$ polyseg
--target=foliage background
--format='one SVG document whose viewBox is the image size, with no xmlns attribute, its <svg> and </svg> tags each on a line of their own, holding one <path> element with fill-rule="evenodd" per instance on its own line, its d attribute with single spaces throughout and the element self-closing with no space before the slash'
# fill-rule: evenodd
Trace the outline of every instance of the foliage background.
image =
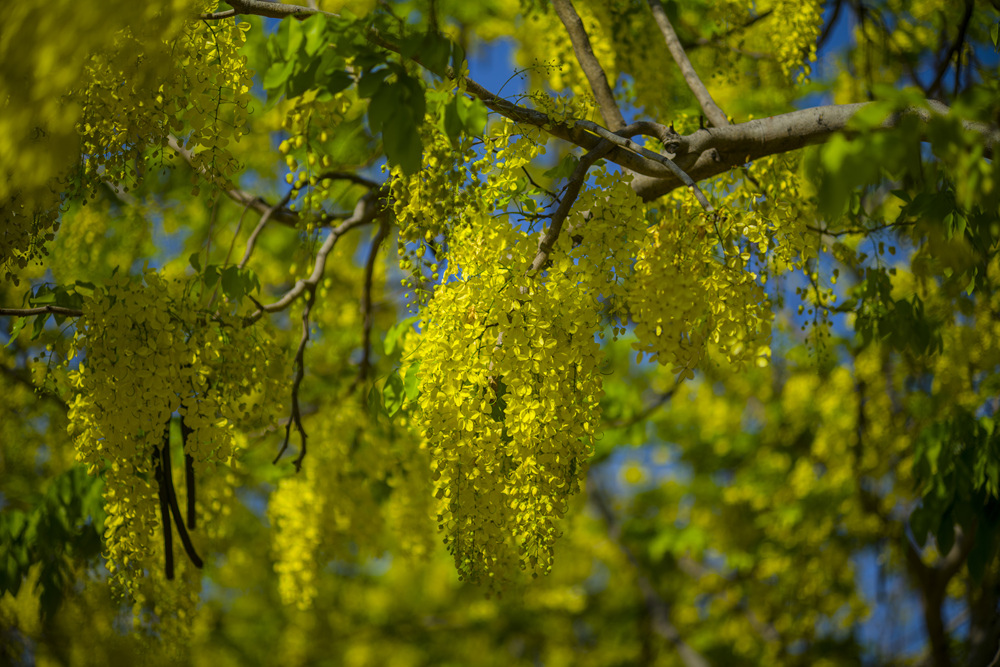
<svg viewBox="0 0 1000 667">
<path fill-rule="evenodd" d="M 733 146 L 715 170 L 654 136 L 633 139 L 689 168 L 718 215 L 705 213 L 691 190 L 629 178 L 621 151 L 575 177 L 597 140 L 566 117 L 619 129 L 554 9 L 543 2 L 317 3 L 339 18 L 261 18 L 244 2 L 244 16 L 197 20 L 199 12 L 226 11 L 210 2 L 88 4 L 51 0 L 0 9 L 0 195 L 3 322 L 0 517 L 0 657 L 14 664 L 990 664 L 1000 652 L 997 400 L 1000 208 L 996 162 L 998 9 L 986 2 L 665 3 L 666 12 L 712 96 L 734 125 L 804 109 L 869 101 L 838 134 L 765 145 L 750 161 Z M 645 2 L 575 2 L 623 119 L 663 122 L 694 146 L 705 125 L 724 134 L 681 76 Z M 180 500 L 192 493 L 180 442 L 198 481 L 193 548 L 206 561 L 201 571 L 174 539 L 172 579 L 168 580 L 158 480 L 170 462 Z M 542 257 L 538 249 L 564 201 L 567 226 Z"/>
</svg>

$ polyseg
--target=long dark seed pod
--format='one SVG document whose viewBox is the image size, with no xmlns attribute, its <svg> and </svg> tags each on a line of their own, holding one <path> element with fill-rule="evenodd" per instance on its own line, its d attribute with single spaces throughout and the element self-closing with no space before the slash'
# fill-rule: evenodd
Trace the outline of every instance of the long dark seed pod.
<svg viewBox="0 0 1000 667">
<path fill-rule="evenodd" d="M 174 576 L 174 566 L 172 548 L 172 536 L 171 523 L 168 502 L 168 493 L 162 463 L 162 450 L 158 449 L 154 451 L 152 459 L 155 477 L 158 483 L 158 491 L 161 513 L 161 521 L 164 539 L 165 567 L 165 575 L 167 580 L 172 580 Z M 169 439 L 169 429 L 167 437 Z"/>
<path fill-rule="evenodd" d="M 195 550 L 185 527 L 178 503 L 172 477 L 172 468 L 170 459 L 169 438 L 169 430 L 161 453 L 162 467 L 164 472 L 163 476 L 167 492 L 167 499 L 170 510 L 173 515 L 183 547 L 192 563 L 199 569 L 203 567 L 203 562 Z"/>
<path fill-rule="evenodd" d="M 187 503 L 187 526 L 189 530 L 195 530 L 196 526 L 196 495 L 194 463 L 192 455 L 188 454 L 186 449 L 189 435 L 194 431 L 184 421 L 182 416 L 181 419 L 182 446 L 185 452 L 185 477 L 187 493 L 186 501 Z"/>
</svg>

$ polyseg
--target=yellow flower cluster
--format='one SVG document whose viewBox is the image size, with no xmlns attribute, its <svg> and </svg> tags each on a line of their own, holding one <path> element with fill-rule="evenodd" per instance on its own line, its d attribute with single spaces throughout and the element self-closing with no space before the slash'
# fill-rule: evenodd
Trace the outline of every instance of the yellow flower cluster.
<svg viewBox="0 0 1000 667">
<path fill-rule="evenodd" d="M 272 545 L 280 595 L 285 604 L 294 604 L 303 610 L 309 609 L 317 595 L 321 568 L 329 561 L 354 562 L 383 555 L 387 522 L 416 556 L 427 554 L 428 546 L 419 543 L 432 533 L 426 453 L 420 450 L 413 438 L 394 437 L 367 416 L 365 407 L 355 400 L 341 402 L 340 409 L 323 413 L 309 423 L 310 441 L 318 444 L 310 449 L 308 462 L 299 474 L 281 480 L 271 499 L 268 515 L 274 529 Z"/>
<path fill-rule="evenodd" d="M 115 275 L 86 301 L 68 363 L 80 352 L 85 353 L 77 368 L 68 374 L 75 393 L 69 407 L 70 432 L 75 436 L 77 460 L 88 465 L 91 473 L 104 475 L 107 518 L 105 537 L 108 568 L 124 591 L 140 605 L 139 589 L 144 570 L 161 569 L 162 540 L 154 537 L 160 529 L 154 459 L 168 436 L 172 415 L 179 414 L 188 432 L 183 452 L 192 458 L 196 476 L 204 479 L 216 464 L 230 465 L 236 455 L 232 431 L 236 424 L 255 422 L 262 412 L 270 412 L 261 397 L 278 395 L 282 388 L 271 369 L 282 355 L 260 334 L 220 315 L 213 319 L 196 311 L 176 288 L 151 269 L 139 276 Z"/>
<path fill-rule="evenodd" d="M 44 245 L 56 228 L 61 197 L 80 160 L 80 139 L 77 128 L 82 111 L 77 94 L 89 79 L 83 69 L 95 53 L 104 52 L 122 30 L 144 30 L 154 43 L 174 41 L 193 11 L 200 11 L 207 3 L 188 0 L 166 0 L 156 3 L 136 3 L 129 0 L 110 0 L 99 5 L 68 0 L 53 0 L 41 12 L 34 2 L 5 3 L 3 17 L 4 34 L 0 44 L 0 62 L 5 63 L 0 78 L 0 227 L 0 269 L 6 278 L 17 281 L 14 271 L 44 257 Z M 108 95 L 127 95 L 133 81 L 127 77 L 135 68 L 130 66 L 108 82 Z M 171 61 L 167 58 L 148 58 L 142 63 L 146 68 Z M 139 53 L 131 53 L 133 62 L 142 58 Z"/>
<path fill-rule="evenodd" d="M 774 25 L 782 27 L 781 39 L 771 42 L 776 46 L 778 63 L 785 75 L 796 74 L 796 82 L 801 83 L 809 76 L 811 69 L 810 63 L 815 62 L 817 55 L 817 42 L 823 23 L 823 3 L 819 0 L 779 0 L 774 4 L 772 21 Z"/>
<path fill-rule="evenodd" d="M 637 339 L 635 348 L 671 368 L 681 378 L 692 378 L 694 369 L 704 358 L 709 347 L 719 350 L 728 362 L 738 367 L 748 364 L 767 365 L 770 355 L 771 309 L 760 278 L 750 265 L 754 255 L 749 238 L 766 249 L 766 237 L 757 225 L 744 225 L 740 235 L 743 245 L 738 245 L 720 227 L 720 216 L 707 216 L 691 209 L 689 202 L 677 212 L 665 213 L 640 247 L 630 290 L 630 300 Z"/>
<path fill-rule="evenodd" d="M 164 41 L 130 26 L 117 33 L 110 46 L 93 54 L 87 62 L 83 83 L 75 96 L 82 108 L 78 128 L 81 135 L 86 179 L 108 179 L 127 187 L 141 179 L 150 159 L 164 164 L 159 154 L 172 132 L 193 154 L 193 163 L 209 181 L 224 188 L 239 165 L 227 147 L 246 133 L 252 76 L 246 65 L 246 58 L 238 52 L 246 40 L 247 23 L 195 21 L 186 24 L 178 37 Z"/>
<path fill-rule="evenodd" d="M 293 187 L 293 199 L 304 189 L 303 201 L 292 205 L 301 207 L 303 212 L 315 216 L 322 215 L 324 204 L 339 201 L 350 186 L 349 182 L 324 177 L 335 170 L 353 168 L 352 163 L 346 166 L 337 159 L 349 153 L 361 135 L 357 123 L 364 106 L 357 103 L 356 91 L 349 89 L 326 101 L 316 100 L 318 90 L 310 90 L 296 98 L 284 117 L 283 128 L 289 135 L 278 147 L 284 157 L 288 171 L 285 177 L 286 182 Z"/>
<path fill-rule="evenodd" d="M 626 294 L 622 284 L 631 264 L 634 240 L 644 229 L 644 210 L 624 180 L 596 169 L 595 186 L 585 190 L 569 215 L 548 264 L 538 276 L 527 275 L 540 238 L 530 225 L 508 219 L 511 196 L 523 186 L 523 168 L 542 150 L 536 133 L 505 122 L 492 129 L 483 158 L 474 162 L 465 154 L 429 155 L 446 171 L 464 163 L 476 179 L 462 191 L 446 175 L 431 173 L 395 183 L 397 214 L 411 226 L 410 236 L 432 233 L 447 240 L 447 264 L 421 314 L 420 335 L 407 338 L 403 374 L 418 364 L 420 392 L 416 407 L 424 445 L 429 450 L 440 526 L 462 576 L 500 590 L 518 567 L 540 574 L 550 571 L 558 519 L 566 513 L 568 499 L 578 490 L 600 418 L 601 383 L 599 346 L 595 340 L 606 304 L 614 314 Z"/>
</svg>

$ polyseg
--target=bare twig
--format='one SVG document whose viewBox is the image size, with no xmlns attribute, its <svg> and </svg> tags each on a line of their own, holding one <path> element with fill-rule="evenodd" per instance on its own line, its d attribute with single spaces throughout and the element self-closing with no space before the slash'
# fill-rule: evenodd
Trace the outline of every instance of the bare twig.
<svg viewBox="0 0 1000 667">
<path fill-rule="evenodd" d="M 273 207 L 258 196 L 240 189 L 234 188 L 226 191 L 227 196 L 236 203 L 253 209 L 262 215 Z M 299 223 L 299 214 L 284 207 L 273 212 L 270 219 L 291 227 L 297 227 Z M 193 161 L 194 157 L 192 153 L 181 145 L 177 138 L 171 135 L 167 142 L 169 147 L 189 164 L 193 168 L 198 170 Z"/>
<path fill-rule="evenodd" d="M 328 256 L 339 239 L 349 230 L 371 222 L 378 211 L 378 195 L 382 192 L 382 188 L 369 192 L 358 201 L 353 215 L 331 231 L 317 254 L 313 271 L 308 279 L 300 279 L 279 301 L 259 308 L 244 320 L 249 324 L 259 319 L 266 312 L 275 312 L 285 309 L 301 296 L 305 294 L 305 302 L 302 315 L 302 333 L 293 363 L 295 371 L 292 388 L 292 397 L 291 416 L 286 425 L 285 438 L 273 463 L 277 463 L 288 447 L 293 424 L 300 437 L 300 451 L 294 462 L 297 473 L 300 469 L 305 456 L 307 435 L 302 422 L 302 414 L 299 396 L 301 384 L 304 377 L 304 357 L 306 346 L 309 340 L 309 319 L 317 288 L 323 277 Z"/>
<path fill-rule="evenodd" d="M 387 220 L 383 219 L 380 224 L 371 246 L 365 266 L 364 283 L 361 300 L 361 309 L 363 324 L 362 358 L 359 367 L 358 377 L 353 384 L 360 387 L 367 379 L 370 368 L 371 348 L 371 334 L 373 322 L 371 297 L 375 264 L 379 249 L 389 232 L 389 225 Z"/>
<path fill-rule="evenodd" d="M 943 58 L 933 81 L 928 88 L 929 94 L 933 95 L 940 92 L 944 77 L 954 56 L 956 64 L 956 84 L 959 77 L 961 62 L 961 51 L 965 42 L 967 30 L 972 17 L 974 6 L 974 0 L 965 0 L 965 9 L 959 24 L 958 34 Z"/>
<path fill-rule="evenodd" d="M 321 181 L 325 179 L 336 180 L 346 180 L 370 189 L 378 188 L 380 184 L 370 179 L 364 177 L 352 172 L 337 171 L 323 172 L 317 177 L 317 181 Z"/>
<path fill-rule="evenodd" d="M 645 420 L 657 410 L 671 399 L 675 393 L 677 388 L 676 385 L 667 391 L 660 394 L 646 406 L 637 413 L 627 419 L 618 419 L 607 423 L 610 428 L 626 428 Z"/>
<path fill-rule="evenodd" d="M 626 124 L 615 100 L 605 72 L 594 53 L 583 23 L 570 0 L 552 0 L 554 9 L 568 32 L 576 57 L 584 72 L 597 101 L 605 124 L 614 131 L 621 129 Z"/>
<path fill-rule="evenodd" d="M 275 213 L 284 208 L 290 200 L 295 190 L 291 189 L 279 202 L 265 211 L 247 240 L 246 247 L 244 255 L 238 265 L 240 269 L 244 269 L 251 256 L 255 246 L 257 238 L 265 226 Z"/>
<path fill-rule="evenodd" d="M 304 375 L 304 357 L 305 349 L 309 339 L 309 319 L 312 305 L 314 301 L 315 290 L 309 290 L 307 294 L 301 318 L 302 322 L 302 331 L 300 340 L 294 360 L 295 373 L 291 392 L 292 396 L 291 416 L 286 425 L 285 437 L 277 455 L 273 461 L 275 465 L 288 448 L 293 423 L 300 438 L 300 451 L 293 463 L 298 473 L 301 469 L 301 465 L 306 453 L 306 445 L 307 435 L 301 420 L 302 416 L 299 399 L 300 386 Z"/>
<path fill-rule="evenodd" d="M 711 124 L 717 127 L 729 125 L 726 115 L 717 105 L 690 62 L 664 10 L 660 0 L 647 0 L 655 20 L 663 36 L 667 46 L 688 85 Z"/>
<path fill-rule="evenodd" d="M 245 318 L 245 323 L 250 324 L 257 321 L 266 313 L 278 312 L 285 309 L 306 292 L 313 293 L 324 275 L 327 258 L 337 242 L 344 234 L 354 228 L 369 224 L 373 221 L 377 211 L 376 200 L 382 189 L 368 193 L 359 200 L 352 215 L 330 231 L 324 243 L 317 254 L 313 271 L 308 278 L 299 280 L 276 302 L 262 306 Z"/>
</svg>

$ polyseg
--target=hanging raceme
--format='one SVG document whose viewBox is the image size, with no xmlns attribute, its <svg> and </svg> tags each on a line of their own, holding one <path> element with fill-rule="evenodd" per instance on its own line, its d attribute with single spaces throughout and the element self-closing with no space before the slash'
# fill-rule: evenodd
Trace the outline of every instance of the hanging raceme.
<svg viewBox="0 0 1000 667">
<path fill-rule="evenodd" d="M 247 132 L 248 110 L 251 100 L 252 76 L 240 51 L 250 24 L 225 21 L 214 23 L 198 21 L 185 23 L 179 37 L 160 42 L 128 27 L 116 35 L 110 46 L 95 53 L 88 61 L 81 86 L 75 97 L 81 105 L 81 117 L 78 123 L 84 159 L 84 188 L 93 188 L 102 180 L 109 180 L 128 189 L 142 179 L 151 159 L 154 166 L 164 164 L 160 152 L 173 134 L 192 152 L 192 165 L 201 172 L 201 177 L 220 187 L 227 187 L 238 166 L 228 145 Z"/>
<path fill-rule="evenodd" d="M 310 423 L 311 434 L 324 444 L 310 453 L 309 462 L 298 475 L 281 479 L 272 497 L 268 512 L 274 531 L 272 546 L 280 596 L 286 604 L 293 604 L 304 610 L 310 608 L 318 593 L 317 583 L 325 562 L 359 563 L 381 556 L 388 546 L 385 542 L 387 523 L 404 547 L 402 555 L 427 556 L 426 538 L 432 531 L 427 457 L 414 440 L 371 419 L 356 395 L 342 401 L 338 410 L 325 412 Z"/>
<path fill-rule="evenodd" d="M 218 510 L 213 503 L 196 503 L 196 481 L 220 475 L 215 469 L 233 465 L 236 454 L 232 430 L 236 425 L 261 423 L 276 417 L 273 402 L 262 397 L 280 395 L 285 385 L 274 376 L 283 355 L 255 328 L 243 328 L 238 318 L 218 313 L 213 318 L 195 309 L 179 284 L 171 284 L 154 271 L 146 270 L 140 277 L 117 274 L 86 299 L 67 365 L 79 351 L 83 357 L 68 377 L 75 394 L 69 408 L 70 432 L 75 438 L 78 460 L 105 478 L 107 566 L 119 588 L 140 612 L 144 601 L 143 580 L 153 572 L 172 578 L 175 563 L 185 582 L 201 580 L 186 574 L 186 559 L 173 559 L 170 523 L 174 524 L 192 562 L 201 567 L 194 547 L 188 542 L 188 530 L 196 540 L 199 508 L 210 517 Z M 179 415 L 178 434 L 183 445 L 184 475 L 174 474 L 170 429 Z M 183 518 L 173 477 L 183 478 L 187 511 Z"/>
</svg>

